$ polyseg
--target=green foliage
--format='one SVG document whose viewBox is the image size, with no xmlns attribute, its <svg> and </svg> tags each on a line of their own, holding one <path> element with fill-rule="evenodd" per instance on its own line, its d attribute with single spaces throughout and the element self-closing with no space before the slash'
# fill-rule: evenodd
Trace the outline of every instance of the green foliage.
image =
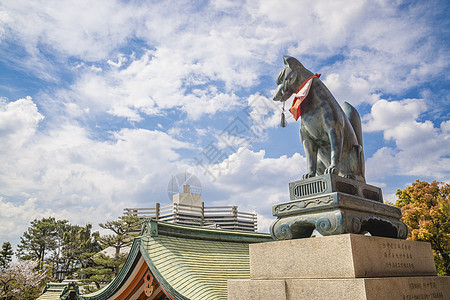
<svg viewBox="0 0 450 300">
<path fill-rule="evenodd" d="M 92 232 L 92 224 L 87 224 L 86 226 L 70 225 L 68 229 L 63 233 L 62 238 L 63 243 L 61 256 L 63 264 L 63 269 L 71 271 L 76 269 L 80 266 L 83 267 L 87 267 L 89 263 L 89 255 L 99 252 L 101 250 L 101 246 L 96 239 L 100 236 L 98 232 Z"/>
<path fill-rule="evenodd" d="M 9 265 L 11 262 L 13 254 L 14 254 L 12 248 L 11 244 L 8 242 L 4 242 L 2 246 L 2 251 L 0 251 L 0 270 L 3 270 L 9 267 Z"/>
<path fill-rule="evenodd" d="M 116 276 L 126 260 L 127 253 L 124 253 L 124 248 L 130 246 L 137 235 L 141 226 L 139 217 L 133 216 L 124 216 L 118 220 L 99 225 L 103 228 L 110 230 L 112 234 L 100 236 L 98 232 L 93 232 L 91 223 L 84 226 L 72 225 L 66 220 L 57 220 L 52 217 L 32 221 L 30 226 L 21 238 L 17 254 L 20 259 L 26 261 L 38 261 L 37 270 L 44 272 L 46 265 L 50 274 L 60 269 L 65 270 L 70 277 L 76 272 L 84 279 L 80 281 L 88 285 L 87 290 L 92 291 L 100 288 L 102 284 L 108 283 Z M 12 254 L 5 242 L 4 251 L 0 252 L 0 263 L 9 262 Z M 95 289 L 90 285 L 95 284 Z"/>
<path fill-rule="evenodd" d="M 97 254 L 95 258 L 92 257 L 93 265 L 82 269 L 77 272 L 81 275 L 84 275 L 85 279 L 81 279 L 79 282 L 80 284 L 85 285 L 83 289 L 87 292 L 93 292 L 101 288 L 100 284 L 110 282 L 114 278 L 114 274 L 112 266 L 110 266 L 106 263 L 105 265 L 104 261 L 107 261 L 107 258 L 105 259 L 103 254 Z M 95 284 L 95 288 L 91 286 L 92 283 Z"/>
<path fill-rule="evenodd" d="M 18 257 L 25 260 L 34 259 L 40 261 L 39 267 L 42 268 L 43 264 L 46 259 L 46 255 L 53 254 L 53 260 L 55 256 L 55 253 L 61 245 L 62 234 L 67 228 L 68 224 L 68 220 L 56 220 L 52 217 L 47 218 L 43 218 L 40 220 L 35 219 L 35 220 L 31 222 L 31 225 L 21 238 L 20 244 L 18 246 Z"/>
<path fill-rule="evenodd" d="M 448 183 L 444 184 L 434 181 L 430 183 L 418 180 L 402 190 L 398 189 L 396 193 L 398 199 L 395 205 L 402 209 L 402 220 L 409 226 L 409 234 L 408 239 L 412 240 L 430 242 L 432 247 L 437 268 L 438 275 L 450 275 L 450 186 Z"/>
<path fill-rule="evenodd" d="M 114 272 L 117 277 L 120 268 L 124 263 L 127 258 L 120 254 L 120 250 L 132 244 L 134 238 L 138 236 L 138 232 L 141 226 L 140 219 L 136 216 L 125 216 L 115 221 L 110 221 L 104 224 L 100 223 L 99 226 L 105 229 L 111 230 L 114 234 L 102 236 L 98 238 L 99 243 L 105 248 L 111 247 L 115 249 L 114 257 L 110 259 L 117 261 L 115 262 Z"/>
<path fill-rule="evenodd" d="M 67 220 L 57 220 L 52 217 L 32 221 L 31 225 L 21 238 L 21 242 L 18 246 L 18 258 L 25 260 L 31 259 L 40 261 L 38 268 L 42 270 L 45 262 L 55 277 L 55 271 L 62 269 L 66 271 L 69 277 L 81 267 L 88 267 L 92 263 L 89 257 L 98 252 L 102 249 L 97 240 L 99 232 L 92 232 L 92 225 L 81 226 L 69 224 Z"/>
<path fill-rule="evenodd" d="M 114 233 L 102 236 L 97 236 L 97 240 L 100 245 L 102 245 L 103 251 L 98 253 L 86 254 L 85 257 L 89 262 L 89 266 L 82 269 L 78 273 L 83 274 L 86 278 L 81 281 L 85 284 L 95 284 L 96 288 L 88 286 L 87 289 L 91 291 L 99 289 L 102 283 L 106 283 L 112 280 L 119 272 L 126 260 L 128 254 L 124 252 L 124 248 L 131 245 L 135 237 L 137 237 L 141 226 L 140 219 L 135 216 L 125 216 L 117 220 L 108 222 L 103 224 L 99 224 L 102 228 L 110 230 Z"/>
</svg>

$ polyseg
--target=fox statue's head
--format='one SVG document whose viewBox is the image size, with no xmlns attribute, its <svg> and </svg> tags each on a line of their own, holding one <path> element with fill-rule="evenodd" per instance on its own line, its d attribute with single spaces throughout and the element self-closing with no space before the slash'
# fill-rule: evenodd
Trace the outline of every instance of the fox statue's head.
<svg viewBox="0 0 450 300">
<path fill-rule="evenodd" d="M 283 102 L 289 99 L 292 94 L 297 92 L 298 85 L 299 72 L 301 68 L 304 68 L 302 64 L 295 58 L 290 56 L 283 56 L 285 67 L 279 74 L 276 81 L 277 85 L 277 89 L 275 95 L 273 99 L 275 101 L 279 101 Z"/>
</svg>

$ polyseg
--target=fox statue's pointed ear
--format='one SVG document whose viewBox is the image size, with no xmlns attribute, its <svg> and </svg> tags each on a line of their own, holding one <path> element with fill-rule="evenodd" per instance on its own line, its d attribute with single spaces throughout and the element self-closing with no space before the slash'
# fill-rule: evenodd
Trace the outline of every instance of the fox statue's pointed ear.
<svg viewBox="0 0 450 300">
<path fill-rule="evenodd" d="M 295 58 L 290 56 L 285 55 L 283 58 L 285 65 L 293 69 L 298 66 L 302 66 L 300 62 Z"/>
</svg>

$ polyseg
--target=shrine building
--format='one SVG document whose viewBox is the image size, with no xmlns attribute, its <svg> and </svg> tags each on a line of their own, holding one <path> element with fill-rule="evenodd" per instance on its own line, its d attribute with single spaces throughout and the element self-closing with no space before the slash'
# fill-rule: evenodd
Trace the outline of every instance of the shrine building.
<svg viewBox="0 0 450 300">
<path fill-rule="evenodd" d="M 178 224 L 149 218 L 142 218 L 143 225 L 139 236 L 134 241 L 124 265 L 116 278 L 105 287 L 94 293 L 82 295 L 76 283 L 58 284 L 49 284 L 38 299 L 42 300 L 67 299 L 104 300 L 109 299 L 128 300 L 180 300 L 184 299 L 213 300 L 227 299 L 227 279 L 250 279 L 249 254 L 249 244 L 254 243 L 272 241 L 271 235 L 261 233 Z"/>
</svg>

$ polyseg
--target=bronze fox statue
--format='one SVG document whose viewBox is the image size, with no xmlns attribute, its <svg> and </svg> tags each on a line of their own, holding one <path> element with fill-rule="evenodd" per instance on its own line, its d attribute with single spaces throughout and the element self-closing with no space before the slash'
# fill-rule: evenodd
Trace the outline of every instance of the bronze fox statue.
<svg viewBox="0 0 450 300">
<path fill-rule="evenodd" d="M 293 93 L 299 93 L 299 88 L 309 79 L 313 79 L 308 92 L 301 105 L 301 117 L 300 138 L 304 148 L 307 160 L 307 173 L 303 175 L 303 179 L 323 174 L 333 173 L 345 177 L 365 182 L 365 173 L 361 121 L 357 110 L 347 102 L 340 106 L 323 82 L 307 69 L 294 57 L 284 56 L 285 67 L 280 73 L 277 80 L 277 90 L 273 100 L 283 102 L 289 99 Z"/>
</svg>

